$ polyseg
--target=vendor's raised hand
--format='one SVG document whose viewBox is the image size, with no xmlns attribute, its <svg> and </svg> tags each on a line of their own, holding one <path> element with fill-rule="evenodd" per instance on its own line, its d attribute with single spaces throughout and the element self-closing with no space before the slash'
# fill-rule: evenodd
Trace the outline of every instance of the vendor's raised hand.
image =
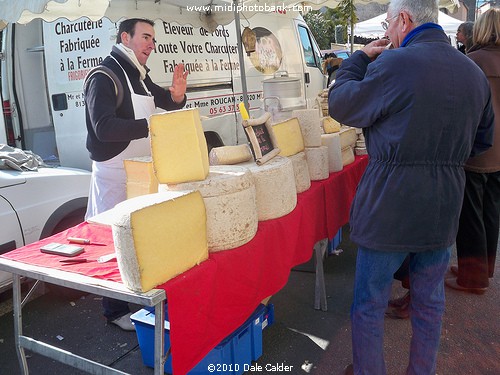
<svg viewBox="0 0 500 375">
<path fill-rule="evenodd" d="M 373 41 L 368 44 L 364 47 L 363 46 L 362 50 L 371 60 L 375 60 L 386 48 L 390 43 L 391 42 L 387 39 L 380 39 Z"/>
<path fill-rule="evenodd" d="M 169 88 L 173 102 L 180 103 L 184 100 L 184 96 L 186 92 L 187 82 L 188 71 L 184 71 L 184 64 L 179 64 L 175 66 L 172 80 L 172 84 Z"/>
</svg>

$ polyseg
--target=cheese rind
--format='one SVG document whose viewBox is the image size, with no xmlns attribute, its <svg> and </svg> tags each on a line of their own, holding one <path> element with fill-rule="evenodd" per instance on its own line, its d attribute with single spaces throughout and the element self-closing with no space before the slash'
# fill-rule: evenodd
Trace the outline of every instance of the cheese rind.
<svg viewBox="0 0 500 375">
<path fill-rule="evenodd" d="M 232 165 L 245 162 L 253 159 L 252 153 L 250 147 L 246 144 L 240 144 L 242 145 L 231 146 L 227 146 L 217 147 L 212 149 L 209 154 L 209 165 Z"/>
<path fill-rule="evenodd" d="M 191 181 L 202 180 L 207 177 L 209 168 L 208 151 L 207 144 L 201 124 L 199 113 L 197 109 L 183 109 L 159 114 L 153 114 L 150 118 L 151 148 L 154 168 L 159 183 L 173 184 Z"/>
<path fill-rule="evenodd" d="M 355 157 L 353 148 L 350 146 L 348 146 L 342 149 L 342 160 L 343 166 L 350 164 L 355 161 Z"/>
<path fill-rule="evenodd" d="M 301 109 L 297 110 L 292 110 L 292 117 L 296 117 L 298 119 L 302 134 L 305 147 L 317 147 L 321 146 L 321 129 L 320 118 L 319 113 L 317 109 Z"/>
<path fill-rule="evenodd" d="M 204 201 L 199 192 L 187 191 L 178 191 L 150 194 L 130 199 L 120 203 L 110 210 L 89 220 L 91 222 L 109 225 L 111 224 L 118 266 L 124 285 L 135 292 L 145 292 L 163 283 L 200 263 L 208 258 L 206 219 Z"/>
<path fill-rule="evenodd" d="M 256 201 L 256 194 L 254 182 L 251 172 L 246 168 L 238 166 L 211 166 L 209 176 L 204 180 L 172 185 L 159 185 L 159 191 L 170 190 L 198 190 L 203 197 L 205 203 L 207 219 L 207 237 L 209 252 L 213 252 L 231 249 L 242 245 L 250 241 L 256 235 L 258 224 L 258 219 Z"/>
<path fill-rule="evenodd" d="M 127 199 L 143 195 L 157 193 L 158 191 L 158 181 L 154 172 L 152 160 L 152 156 L 146 156 L 134 158 L 124 160 L 124 166 L 126 174 L 126 189 Z"/>
<path fill-rule="evenodd" d="M 249 169 L 253 176 L 256 192 L 256 199 L 258 218 L 259 221 L 263 221 L 278 218 L 286 215 L 292 211 L 296 207 L 297 201 L 297 194 L 295 182 L 295 177 L 292 162 L 289 158 L 278 155 L 263 165 L 258 165 L 254 162 L 248 162 L 239 165 Z"/>
<path fill-rule="evenodd" d="M 296 154 L 289 157 L 292 162 L 294 173 L 296 187 L 297 193 L 303 192 L 309 189 L 311 185 L 311 181 L 306 158 L 304 150 L 301 152 Z"/>
<path fill-rule="evenodd" d="M 298 119 L 296 118 L 292 118 L 287 120 L 273 125 L 273 131 L 277 141 L 280 151 L 279 155 L 288 157 L 296 154 L 303 151 L 305 146 Z"/>
<path fill-rule="evenodd" d="M 311 181 L 317 181 L 327 179 L 329 176 L 329 162 L 328 147 L 324 146 L 319 147 L 305 147 L 305 153 L 309 172 Z"/>
<path fill-rule="evenodd" d="M 345 149 L 347 146 L 354 147 L 358 138 L 358 134 L 356 133 L 356 129 L 351 127 L 345 127 L 341 129 L 339 133 L 341 149 Z"/>
</svg>

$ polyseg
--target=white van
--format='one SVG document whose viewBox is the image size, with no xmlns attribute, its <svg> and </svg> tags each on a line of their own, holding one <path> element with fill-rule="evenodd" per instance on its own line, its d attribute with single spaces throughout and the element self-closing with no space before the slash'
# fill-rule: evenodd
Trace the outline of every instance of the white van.
<svg viewBox="0 0 500 375">
<path fill-rule="evenodd" d="M 1 84 L 6 119 L 2 135 L 10 145 L 31 150 L 46 159 L 54 159 L 64 166 L 90 169 L 91 164 L 85 145 L 86 133 L 82 85 L 87 72 L 108 55 L 116 39 L 117 25 L 106 19 L 94 21 L 84 18 L 71 22 L 61 18 L 51 23 L 35 20 L 26 25 L 10 25 L 3 31 Z M 203 124 L 209 148 L 225 144 L 238 144 L 247 141 L 238 110 L 238 103 L 243 101 L 241 78 L 235 22 L 225 26 L 220 26 L 212 33 L 201 27 L 156 21 L 155 28 L 157 46 L 147 62 L 153 81 L 166 88 L 170 85 L 174 65 L 183 62 L 190 73 L 188 78 L 187 107 L 198 107 L 203 118 L 208 118 Z M 256 117 L 263 109 L 263 81 L 278 75 L 286 75 L 299 81 L 301 101 L 309 107 L 313 107 L 317 95 L 327 84 L 321 70 L 320 51 L 308 27 L 297 12 L 283 11 L 271 13 L 261 13 L 241 21 L 243 27 L 251 29 L 256 37 L 256 51 L 244 57 L 250 115 Z"/>
</svg>

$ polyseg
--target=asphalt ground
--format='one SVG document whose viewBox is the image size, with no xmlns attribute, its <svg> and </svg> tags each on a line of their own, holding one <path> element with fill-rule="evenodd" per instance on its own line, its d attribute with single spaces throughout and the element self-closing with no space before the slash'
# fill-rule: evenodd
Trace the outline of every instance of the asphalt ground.
<svg viewBox="0 0 500 375">
<path fill-rule="evenodd" d="M 313 272 L 305 272 L 313 269 L 312 261 L 291 272 L 287 285 L 271 298 L 275 313 L 274 324 L 263 330 L 263 354 L 247 374 L 302 374 L 335 375 L 343 373 L 343 368 L 352 361 L 349 311 L 352 297 L 356 250 L 355 245 L 349 241 L 349 233 L 346 225 L 340 247 L 343 251 L 338 256 L 332 255 L 325 259 L 324 264 L 328 311 L 318 311 L 313 309 L 315 276 Z M 51 290 L 47 285 L 46 289 L 23 307 L 23 329 L 25 334 L 93 360 L 135 375 L 152 374 L 153 370 L 143 365 L 140 349 L 134 332 L 125 332 L 114 326 L 107 324 L 101 314 L 101 297 L 94 295 L 73 294 L 62 296 L 59 290 Z M 443 321 L 442 335 L 437 367 L 437 375 L 500 375 L 500 333 L 499 310 L 500 279 L 497 275 L 490 283 L 488 291 L 482 296 L 446 289 L 446 309 Z M 410 320 L 394 320 L 385 318 L 385 357 L 389 375 L 404 374 L 408 359 L 411 330 Z M 4 293 L 0 299 L 0 374 L 16 375 L 21 373 L 14 347 L 14 337 L 10 293 Z M 69 374 L 84 374 L 82 372 L 34 353 L 27 352 L 30 374 L 40 375 Z M 393 296 L 400 296 L 405 294 L 398 281 L 393 284 Z M 456 263 L 455 252 L 452 257 L 452 264 Z M 142 306 L 132 306 L 133 310 L 138 310 Z"/>
</svg>

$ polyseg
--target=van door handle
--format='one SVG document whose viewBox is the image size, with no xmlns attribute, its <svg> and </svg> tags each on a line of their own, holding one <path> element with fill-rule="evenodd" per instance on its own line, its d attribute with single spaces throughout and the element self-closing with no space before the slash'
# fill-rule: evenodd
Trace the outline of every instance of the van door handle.
<svg viewBox="0 0 500 375">
<path fill-rule="evenodd" d="M 310 82 L 310 75 L 307 71 L 304 75 L 306 85 L 307 84 L 311 83 Z"/>
</svg>

